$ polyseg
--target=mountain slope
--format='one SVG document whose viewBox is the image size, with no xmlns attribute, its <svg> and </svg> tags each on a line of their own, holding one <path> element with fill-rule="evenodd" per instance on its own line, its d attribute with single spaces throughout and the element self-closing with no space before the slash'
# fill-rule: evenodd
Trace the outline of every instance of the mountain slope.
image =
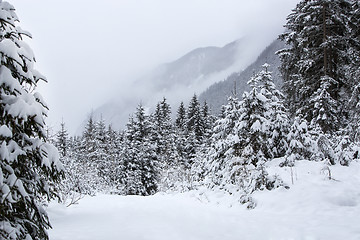
<svg viewBox="0 0 360 240">
<path fill-rule="evenodd" d="M 221 71 L 228 68 L 235 63 L 238 47 L 241 43 L 241 39 L 230 43 L 221 48 L 219 47 L 207 47 L 195 49 L 182 57 L 170 63 L 163 64 L 157 69 L 153 73 L 146 81 L 150 81 L 159 89 L 163 88 L 170 89 L 174 84 L 183 85 L 188 87 L 194 84 L 194 80 L 201 78 L 204 80 L 205 78 L 213 73 Z M 139 82 L 144 81 L 142 78 Z"/>
<path fill-rule="evenodd" d="M 175 61 L 160 65 L 158 68 L 137 80 L 131 85 L 118 90 L 117 96 L 114 96 L 111 101 L 105 103 L 93 111 L 93 117 L 98 120 L 100 116 L 105 120 L 107 124 L 112 124 L 115 129 L 122 128 L 127 122 L 130 114 L 134 112 L 137 105 L 141 102 L 144 106 L 149 108 L 154 107 L 157 102 L 166 97 L 168 101 L 175 109 L 182 100 L 187 101 L 195 93 L 200 93 L 214 83 L 229 76 L 233 72 L 244 69 L 254 61 L 263 48 L 263 44 L 256 41 L 250 37 L 246 37 L 228 44 L 222 47 L 208 47 L 198 48 L 186 54 Z M 79 129 L 77 134 L 80 134 L 86 122 Z"/>
<path fill-rule="evenodd" d="M 275 53 L 275 52 L 285 47 L 284 43 L 279 40 L 275 40 L 261 53 L 254 63 L 250 65 L 244 70 L 240 72 L 235 72 L 228 76 L 224 81 L 218 82 L 212 85 L 199 96 L 201 101 L 207 101 L 212 110 L 214 114 L 219 114 L 221 109 L 222 105 L 226 104 L 228 97 L 234 94 L 234 87 L 236 82 L 236 94 L 238 98 L 241 98 L 243 92 L 249 89 L 248 88 L 247 83 L 253 75 L 261 70 L 263 64 L 266 63 L 270 64 L 269 71 L 273 72 L 273 78 L 275 83 L 279 88 L 282 84 L 282 80 L 278 68 L 280 65 L 280 61 L 279 57 Z"/>
</svg>

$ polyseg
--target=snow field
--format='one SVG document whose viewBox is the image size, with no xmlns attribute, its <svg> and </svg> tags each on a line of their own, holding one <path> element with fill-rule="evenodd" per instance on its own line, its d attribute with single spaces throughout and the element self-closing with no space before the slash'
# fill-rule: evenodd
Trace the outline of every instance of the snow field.
<svg viewBox="0 0 360 240">
<path fill-rule="evenodd" d="M 219 192 L 213 192 L 204 189 L 192 192 L 167 194 L 161 193 L 148 197 L 134 196 L 99 195 L 82 199 L 78 205 L 73 205 L 67 208 L 60 204 L 52 202 L 48 208 L 48 212 L 54 229 L 49 231 L 51 240 L 98 240 L 102 239 L 107 240 L 123 239 L 130 240 L 161 240 L 166 239 L 183 240 L 277 240 L 360 240 L 360 162 L 353 162 L 350 167 L 337 166 L 331 166 L 330 169 L 333 180 L 329 180 L 323 163 L 317 162 L 300 161 L 292 168 L 294 185 L 291 180 L 291 168 L 277 168 L 278 162 L 274 161 L 267 166 L 268 172 L 278 174 L 291 188 L 287 190 L 283 188 L 270 191 L 257 192 L 253 195 L 257 202 L 257 207 L 253 210 L 248 210 L 243 206 L 237 203 L 237 196 L 229 196 Z"/>
</svg>

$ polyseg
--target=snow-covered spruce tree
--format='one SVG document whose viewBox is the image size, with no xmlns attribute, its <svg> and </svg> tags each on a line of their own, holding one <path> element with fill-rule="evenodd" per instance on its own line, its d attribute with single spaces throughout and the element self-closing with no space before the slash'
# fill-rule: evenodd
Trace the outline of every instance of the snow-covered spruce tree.
<svg viewBox="0 0 360 240">
<path fill-rule="evenodd" d="M 340 137 L 340 140 L 334 150 L 335 154 L 335 158 L 340 164 L 344 166 L 348 166 L 352 160 L 353 161 L 354 159 L 358 159 L 360 158 L 359 153 L 359 148 L 360 150 L 359 144 L 360 143 L 356 142 L 347 135 L 345 135 Z"/>
<path fill-rule="evenodd" d="M 159 161 L 161 161 L 163 166 L 171 165 L 171 161 L 174 160 L 171 156 L 175 153 L 175 142 L 174 129 L 171 118 L 171 106 L 167 103 L 166 98 L 162 98 L 164 99 L 158 103 L 155 111 L 153 115 L 152 115 L 154 127 L 153 132 L 152 141 L 156 141 L 156 153 L 163 159 Z"/>
<path fill-rule="evenodd" d="M 350 110 L 350 123 L 347 129 L 347 135 L 352 139 L 358 144 L 360 143 L 360 66 L 360 7 L 360 2 L 355 0 L 352 6 L 351 23 L 351 38 L 354 42 L 352 49 L 349 49 L 353 57 L 355 64 L 353 64 L 354 67 L 349 75 L 354 81 L 354 85 L 351 98 L 349 102 L 350 104 L 349 108 Z"/>
<path fill-rule="evenodd" d="M 44 119 L 46 115 L 47 107 L 40 94 L 34 92 L 38 82 L 45 78 L 33 68 L 35 60 L 34 55 L 29 46 L 23 41 L 23 37 L 31 35 L 16 26 L 18 20 L 13 6 L 4 1 L 0 1 L 0 54 L 1 58 L 0 69 L 0 177 L 0 239 L 49 239 L 46 229 L 51 226 L 46 212 L 41 203 L 45 197 L 48 201 L 57 195 L 53 182 L 59 179 L 62 174 L 62 168 L 56 148 L 47 142 Z"/>
<path fill-rule="evenodd" d="M 157 104 L 155 112 L 152 116 L 153 121 L 153 130 L 151 136 L 151 141 L 155 143 L 156 148 L 156 152 L 159 164 L 161 179 L 159 185 L 159 189 L 163 191 L 174 188 L 174 184 L 179 181 L 180 176 L 181 172 L 178 160 L 179 160 L 178 154 L 176 146 L 176 141 L 175 128 L 172 122 L 171 115 L 171 106 L 167 103 L 166 98 L 162 98 L 164 99 Z"/>
<path fill-rule="evenodd" d="M 177 111 L 175 123 L 176 128 L 181 130 L 184 131 L 185 131 L 186 127 L 186 110 L 183 102 L 181 102 Z"/>
<path fill-rule="evenodd" d="M 82 172 L 81 177 L 81 181 L 85 187 L 91 191 L 88 193 L 92 195 L 101 190 L 101 184 L 102 182 L 99 176 L 97 166 L 97 153 L 96 130 L 96 123 L 93 119 L 92 113 L 88 120 L 84 131 L 76 148 L 76 159 L 79 163 L 81 167 L 80 171 Z"/>
<path fill-rule="evenodd" d="M 133 116 L 130 116 L 125 133 L 124 132 L 125 137 L 123 145 L 124 147 L 120 154 L 120 162 L 121 162 L 119 170 L 122 188 L 121 192 L 125 195 L 140 195 L 145 191 L 142 184 L 141 177 L 141 162 L 137 159 L 136 154 L 138 150 L 137 149 L 134 143 L 135 142 L 136 124 Z"/>
<path fill-rule="evenodd" d="M 282 181 L 275 176 L 269 176 L 265 168 L 265 162 L 270 161 L 273 157 L 273 150 L 272 141 L 274 138 L 272 135 L 273 131 L 270 131 L 272 122 L 272 117 L 278 115 L 273 111 L 277 111 L 273 104 L 274 100 L 270 92 L 266 90 L 263 77 L 267 72 L 262 71 L 251 78 L 249 82 L 251 88 L 250 92 L 244 92 L 240 107 L 240 117 L 235 126 L 238 133 L 239 157 L 232 159 L 229 169 L 230 184 L 238 186 L 243 193 L 240 202 L 248 204 L 249 209 L 257 206 L 252 200 L 251 195 L 255 190 L 272 189 L 282 185 Z"/>
<path fill-rule="evenodd" d="M 107 161 L 107 166 L 109 170 L 108 173 L 108 178 L 111 189 L 110 190 L 114 193 L 121 193 L 120 188 L 121 190 L 121 181 L 120 177 L 121 161 L 120 155 L 123 150 L 123 132 L 118 132 L 113 129 L 111 125 L 109 125 L 106 132 L 106 137 L 105 142 Z"/>
<path fill-rule="evenodd" d="M 351 137 L 354 141 L 354 142 L 359 143 L 360 141 L 360 84 L 359 84 L 354 88 L 350 102 L 351 116 L 351 120 L 349 125 L 347 129 L 347 135 Z"/>
<path fill-rule="evenodd" d="M 318 124 L 324 133 L 338 131 L 345 124 L 348 113 L 346 109 L 346 105 L 353 86 L 353 81 L 347 77 L 349 65 L 352 61 L 352 56 L 347 52 L 352 43 L 351 38 L 351 32 L 349 27 L 351 12 L 351 1 L 347 0 L 320 0 L 314 1 L 302 0 L 288 17 L 285 27 L 289 30 L 279 37 L 287 43 L 289 47 L 278 52 L 282 61 L 281 70 L 284 80 L 284 89 L 287 96 L 287 100 L 292 115 L 301 114 L 308 122 L 312 122 Z M 330 97 L 322 104 L 330 104 L 331 106 L 322 105 L 327 109 L 333 109 L 335 112 L 329 112 L 327 117 L 332 120 L 336 120 L 330 125 L 326 125 L 331 121 L 313 121 L 313 119 L 322 119 L 318 116 L 322 111 L 316 111 L 315 99 L 319 98 L 319 94 Z"/>
<path fill-rule="evenodd" d="M 199 102 L 198 98 L 196 94 L 195 93 L 189 104 L 187 111 L 187 129 L 189 133 L 193 133 L 195 137 L 199 144 L 201 144 L 205 133 L 204 120 L 203 115 L 201 110 L 201 106 Z"/>
<path fill-rule="evenodd" d="M 206 173 L 206 179 L 205 183 L 211 188 L 218 186 L 221 188 L 225 187 L 229 180 L 230 162 L 240 156 L 241 150 L 238 133 L 236 126 L 240 118 L 240 102 L 235 98 L 229 97 L 227 105 L 224 105 L 223 118 L 220 118 L 215 122 L 211 139 L 211 145 L 209 149 L 205 163 L 208 173 Z"/>
<path fill-rule="evenodd" d="M 260 72 L 249 81 L 252 91 L 243 93 L 243 99 L 240 103 L 236 99 L 230 98 L 228 103 L 224 109 L 223 117 L 216 121 L 212 137 L 212 144 L 209 150 L 209 156 L 207 159 L 209 172 L 206 175 L 205 181 L 211 188 L 218 187 L 232 193 L 240 192 L 240 202 L 248 204 L 249 209 L 256 206 L 252 200 L 251 195 L 255 190 L 271 189 L 282 184 L 280 179 L 268 175 L 265 168 L 265 162 L 270 161 L 273 157 L 273 148 L 274 134 L 278 137 L 280 136 L 277 131 L 272 129 L 272 121 L 278 121 L 279 117 L 274 117 L 282 113 L 284 107 L 279 107 L 274 103 L 279 103 L 272 94 L 278 93 L 274 90 L 269 91 L 271 77 L 269 77 L 269 73 L 265 70 Z M 264 79 L 267 75 L 268 79 Z"/>
<path fill-rule="evenodd" d="M 351 44 L 348 47 L 347 51 L 348 53 L 351 57 L 352 62 L 351 62 L 346 66 L 348 66 L 348 70 L 349 72 L 347 77 L 353 81 L 352 86 L 357 86 L 360 82 L 360 67 L 359 69 L 360 61 L 360 2 L 357 0 L 352 0 L 352 8 L 350 14 L 350 34 L 349 39 Z"/>
<path fill-rule="evenodd" d="M 64 157 L 68 156 L 69 150 L 69 135 L 65 126 L 65 121 L 64 123 L 63 119 L 60 125 L 60 130 L 56 135 L 56 140 L 55 145 L 57 148 L 61 156 Z"/>
<path fill-rule="evenodd" d="M 211 149 L 211 144 L 212 140 L 211 137 L 213 133 L 214 122 L 216 121 L 216 118 L 210 114 L 210 110 L 208 106 L 206 100 L 201 107 L 202 124 L 203 134 L 202 139 L 200 144 L 196 150 L 195 157 L 193 158 L 191 168 L 187 178 L 188 179 L 187 188 L 193 189 L 202 184 L 206 175 L 208 171 L 208 165 L 206 160 L 209 156 L 209 149 Z"/>
<path fill-rule="evenodd" d="M 320 79 L 320 85 L 316 92 L 310 97 L 309 102 L 312 106 L 312 115 L 313 117 L 310 122 L 310 126 L 320 126 L 322 131 L 326 133 L 332 132 L 332 130 L 337 129 L 340 124 L 338 116 L 338 102 L 330 95 L 330 91 L 331 85 L 336 84 L 336 81 L 332 78 L 328 76 L 325 76 Z"/>
<path fill-rule="evenodd" d="M 257 81 L 259 85 L 260 91 L 268 100 L 268 105 L 270 114 L 269 119 L 269 133 L 268 140 L 271 151 L 271 154 L 273 158 L 283 157 L 288 149 L 287 135 L 289 131 L 290 123 L 288 112 L 284 105 L 284 96 L 281 91 L 277 89 L 273 81 L 272 77 L 272 73 L 268 71 L 270 65 L 266 63 L 263 65 L 263 69 L 256 75 Z"/>
<path fill-rule="evenodd" d="M 297 160 L 312 159 L 317 150 L 316 145 L 314 138 L 309 131 L 307 121 L 299 117 L 295 117 L 295 118 L 290 128 L 289 132 L 287 136 L 288 143 L 288 147 L 285 160 L 280 166 L 294 166 L 295 161 Z"/>
<path fill-rule="evenodd" d="M 185 159 L 185 168 L 190 169 L 193 163 L 197 153 L 203 142 L 205 132 L 203 115 L 201 110 L 201 106 L 198 99 L 195 93 L 188 106 L 186 118 L 186 137 L 185 146 L 183 150 Z"/>
<path fill-rule="evenodd" d="M 97 149 L 96 142 L 96 123 L 93 119 L 93 115 L 91 113 L 88 120 L 83 133 L 81 143 L 81 149 L 79 149 L 81 152 L 81 159 L 85 161 L 90 161 L 95 162 L 96 158 L 97 158 L 96 153 L 96 147 Z"/>
<path fill-rule="evenodd" d="M 99 121 L 95 123 L 95 157 L 96 155 L 95 165 L 94 165 L 98 171 L 98 174 L 101 180 L 98 187 L 102 189 L 102 191 L 107 191 L 109 187 L 110 183 L 109 177 L 110 173 L 110 169 L 107 151 L 107 147 L 108 143 L 105 141 L 107 140 L 106 133 L 106 129 L 105 120 L 101 117 Z"/>
<path fill-rule="evenodd" d="M 137 108 L 135 115 L 135 119 L 131 118 L 127 127 L 126 139 L 126 148 L 123 154 L 123 167 L 122 172 L 124 188 L 124 193 L 128 195 L 150 195 L 156 193 L 158 189 L 159 174 L 158 161 L 155 150 L 155 145 L 150 140 L 151 134 L 153 130 L 149 120 L 149 116 L 145 114 L 145 110 L 141 104 Z"/>
<path fill-rule="evenodd" d="M 203 118 L 204 134 L 204 141 L 202 142 L 206 143 L 210 138 L 212 134 L 213 125 L 216 120 L 216 118 L 212 115 L 209 107 L 206 101 L 205 101 L 202 106 L 201 110 Z"/>
<path fill-rule="evenodd" d="M 187 157 L 185 150 L 186 144 L 186 134 L 187 130 L 186 123 L 186 110 L 183 102 L 181 102 L 179 107 L 177 111 L 175 123 L 176 144 L 176 147 L 179 158 L 179 163 L 183 166 L 185 166 Z"/>
</svg>

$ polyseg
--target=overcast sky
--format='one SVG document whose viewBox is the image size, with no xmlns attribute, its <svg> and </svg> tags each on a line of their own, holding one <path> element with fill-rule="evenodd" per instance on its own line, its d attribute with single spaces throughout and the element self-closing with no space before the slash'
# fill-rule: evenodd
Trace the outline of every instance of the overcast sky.
<svg viewBox="0 0 360 240">
<path fill-rule="evenodd" d="M 261 33 L 260 36 L 270 43 L 281 32 L 287 16 L 299 0 L 108 0 L 9 0 L 15 7 L 22 28 L 32 33 L 33 39 L 28 41 L 37 59 L 36 69 L 48 77 L 48 83 L 40 85 L 38 89 L 50 107 L 49 124 L 57 129 L 62 116 L 70 131 L 74 132 L 89 112 L 102 104 L 118 92 L 126 88 L 127 83 L 162 63 L 174 60 L 195 48 L 209 46 L 222 46 L 250 33 Z"/>
</svg>

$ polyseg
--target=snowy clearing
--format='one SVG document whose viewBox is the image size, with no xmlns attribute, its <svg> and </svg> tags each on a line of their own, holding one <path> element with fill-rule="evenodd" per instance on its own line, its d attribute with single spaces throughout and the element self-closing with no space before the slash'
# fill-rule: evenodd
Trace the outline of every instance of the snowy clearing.
<svg viewBox="0 0 360 240">
<path fill-rule="evenodd" d="M 359 162 L 353 162 L 350 167 L 336 166 L 331 167 L 332 180 L 328 179 L 323 163 L 303 161 L 297 162 L 293 170 L 294 186 L 291 182 L 291 169 L 275 167 L 277 161 L 270 163 L 274 166 L 268 166 L 268 171 L 279 174 L 291 188 L 259 192 L 254 195 L 258 205 L 254 210 L 248 210 L 243 206 L 236 203 L 235 198 L 214 192 L 202 191 L 174 194 L 157 194 L 149 197 L 133 196 L 99 195 L 95 197 L 86 197 L 77 205 L 73 205 L 67 208 L 57 203 L 51 203 L 48 210 L 53 227 L 49 232 L 51 240 L 71 240 L 84 239 L 88 240 L 97 239 L 116 240 L 120 239 L 149 240 L 176 239 L 197 240 L 230 240 L 234 239 L 251 240 L 354 240 L 360 239 L 360 168 Z"/>
</svg>

